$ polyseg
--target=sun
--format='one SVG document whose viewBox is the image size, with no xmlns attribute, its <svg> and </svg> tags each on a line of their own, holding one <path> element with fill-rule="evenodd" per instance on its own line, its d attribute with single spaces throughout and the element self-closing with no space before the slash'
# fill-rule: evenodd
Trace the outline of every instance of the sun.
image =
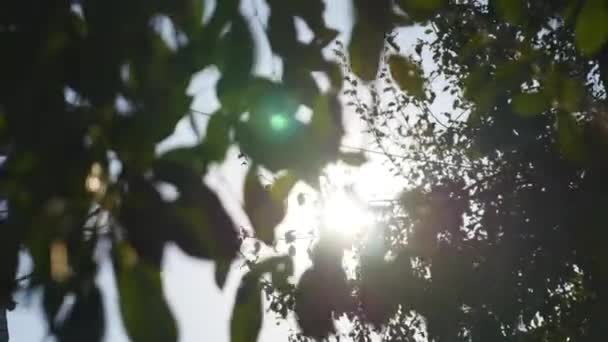
<svg viewBox="0 0 608 342">
<path fill-rule="evenodd" d="M 346 236 L 353 237 L 366 231 L 373 223 L 373 215 L 363 203 L 344 191 L 337 191 L 326 196 L 321 203 L 321 223 L 323 228 L 334 231 Z"/>
</svg>

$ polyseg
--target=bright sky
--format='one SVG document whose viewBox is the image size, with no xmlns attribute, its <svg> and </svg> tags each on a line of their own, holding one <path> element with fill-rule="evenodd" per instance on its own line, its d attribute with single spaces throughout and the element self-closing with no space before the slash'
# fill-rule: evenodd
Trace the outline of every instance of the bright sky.
<svg viewBox="0 0 608 342">
<path fill-rule="evenodd" d="M 233 265 L 224 290 L 220 292 L 213 280 L 213 264 L 188 257 L 171 245 L 167 248 L 163 271 L 163 278 L 167 297 L 177 319 L 180 332 L 180 342 L 229 341 L 229 325 L 234 298 L 242 273 L 238 264 Z M 356 194 L 363 201 L 392 198 L 403 183 L 392 177 L 384 163 L 382 156 L 370 155 L 370 161 L 359 169 L 348 169 L 338 166 L 331 166 L 327 171 L 332 185 L 338 190 L 346 185 L 353 185 Z M 237 149 L 232 149 L 224 164 L 215 167 L 205 180 L 220 196 L 237 225 L 247 226 L 248 222 L 241 209 L 243 181 L 247 168 L 241 165 Z M 43 322 L 40 304 L 40 293 L 35 293 L 29 298 L 18 297 L 19 304 L 16 310 L 9 313 L 8 318 L 12 342 L 42 341 L 47 333 L 46 326 Z M 98 281 L 103 293 L 107 320 L 105 341 L 118 342 L 128 341 L 118 314 L 117 293 L 115 288 L 111 264 L 102 247 L 99 253 L 101 264 Z M 206 69 L 194 75 L 189 91 L 195 97 L 191 108 L 204 112 L 213 112 L 219 105 L 213 88 L 218 77 L 216 69 Z M 342 32 L 340 39 L 348 42 L 351 26 L 351 5 L 349 0 L 328 0 L 326 18 L 328 25 Z M 278 232 L 292 229 L 306 232 L 311 229 L 311 206 L 290 205 L 286 219 L 279 228 Z M 369 147 L 371 139 L 361 132 L 364 128 L 355 113 L 347 113 L 345 118 L 347 133 L 343 143 L 349 146 Z M 266 316 L 259 341 L 286 341 L 289 332 L 294 326 L 284 323 L 276 326 L 277 321 L 272 316 Z M 176 146 L 196 143 L 187 120 L 183 120 L 176 128 L 174 135 L 161 144 L 158 150 L 166 150 Z M 278 66 L 266 47 L 262 47 L 258 56 L 257 73 L 271 76 Z M 253 15 L 252 7 L 256 5 L 261 21 L 265 21 L 268 11 L 261 0 L 244 0 L 243 11 L 246 15 Z M 398 40 L 401 46 L 411 46 L 416 37 L 421 37 L 422 30 L 417 28 L 401 31 Z M 353 210 L 347 205 L 345 209 L 342 201 L 334 201 L 333 205 L 334 221 L 339 210 Z M 307 266 L 306 257 L 297 258 L 297 271 L 302 272 Z M 260 20 L 251 20 L 253 27 L 260 31 Z M 297 250 L 297 255 L 305 255 L 305 243 Z M 207 118 L 200 115 L 199 120 L 203 126 Z M 412 48 L 405 48 L 406 54 Z M 290 197 L 290 204 L 296 202 Z"/>
</svg>

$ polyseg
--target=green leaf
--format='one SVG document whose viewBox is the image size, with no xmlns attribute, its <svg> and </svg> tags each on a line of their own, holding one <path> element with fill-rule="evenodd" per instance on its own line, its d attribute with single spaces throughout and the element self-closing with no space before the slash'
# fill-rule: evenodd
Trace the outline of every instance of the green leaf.
<svg viewBox="0 0 608 342">
<path fill-rule="evenodd" d="M 548 98 L 542 93 L 523 93 L 515 95 L 512 101 L 512 105 L 516 113 L 524 117 L 529 117 L 534 116 L 540 114 L 546 110 L 550 108 L 550 102 Z"/>
<path fill-rule="evenodd" d="M 396 81 L 400 88 L 410 94 L 419 98 L 425 98 L 424 87 L 425 82 L 422 70 L 420 68 L 417 64 L 408 58 L 402 56 L 394 55 L 389 58 L 389 63 L 392 77 Z"/>
<path fill-rule="evenodd" d="M 587 0 L 580 12 L 577 18 L 575 30 L 575 41 L 577 48 L 581 51 L 583 55 L 591 56 L 598 52 L 604 45 L 608 39 L 608 24 L 606 20 L 608 17 L 608 6 L 604 0 Z"/>
<path fill-rule="evenodd" d="M 143 262 L 138 261 L 134 251 L 129 246 L 120 246 L 120 265 L 117 277 L 120 296 L 120 306 L 125 327 L 129 336 L 133 342 L 168 342 L 177 341 L 177 328 L 173 317 L 164 297 L 159 269 Z"/>
<path fill-rule="evenodd" d="M 351 41 L 348 49 L 351 65 L 353 72 L 364 81 L 370 81 L 375 79 L 377 75 L 381 55 L 384 45 L 384 35 L 390 28 L 390 16 L 391 12 L 390 1 L 384 0 L 358 0 L 354 2 L 356 10 L 357 20 L 353 29 Z"/>
<path fill-rule="evenodd" d="M 505 20 L 513 24 L 518 24 L 523 18 L 524 20 L 527 10 L 527 0 L 495 0 L 494 5 L 499 15 Z"/>
<path fill-rule="evenodd" d="M 364 81 L 370 81 L 375 79 L 377 75 L 380 58 L 383 46 L 384 32 L 376 28 L 370 26 L 366 23 L 357 23 L 353 29 L 352 38 L 349 47 L 349 52 L 351 67 L 355 75 L 356 75 Z"/>
<path fill-rule="evenodd" d="M 293 174 L 288 172 L 276 178 L 272 185 L 270 190 L 272 198 L 276 201 L 284 201 L 287 197 L 294 186 L 298 180 Z"/>
<path fill-rule="evenodd" d="M 262 315 L 261 288 L 260 290 L 258 275 L 254 273 L 249 273 L 243 277 L 242 283 L 237 292 L 235 305 L 233 311 L 231 322 L 231 342 L 256 342 L 262 323 Z"/>
</svg>

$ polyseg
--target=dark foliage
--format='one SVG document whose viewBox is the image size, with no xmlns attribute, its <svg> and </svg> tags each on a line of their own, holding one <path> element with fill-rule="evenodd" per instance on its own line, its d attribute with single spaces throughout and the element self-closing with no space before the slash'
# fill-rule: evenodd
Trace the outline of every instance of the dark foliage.
<svg viewBox="0 0 608 342">
<path fill-rule="evenodd" d="M 359 304 L 345 315 L 355 324 L 350 338 L 367 342 L 374 330 L 388 341 L 411 341 L 421 338 L 436 341 L 602 341 L 607 335 L 605 313 L 608 285 L 605 241 L 606 155 L 607 24 L 602 20 L 608 8 L 604 1 L 499 1 L 397 2 L 409 17 L 427 28 L 408 56 L 394 43 L 395 35 L 387 32 L 377 77 L 362 90 L 356 76 L 368 81 L 370 74 L 359 67 L 351 49 L 350 63 L 340 50 L 347 73 L 345 94 L 351 107 L 367 122 L 380 148 L 402 153 L 386 155 L 396 176 L 401 176 L 408 187 L 383 220 L 384 250 L 369 252 L 371 242 L 359 241 L 349 247 L 359 251 L 356 277 L 351 281 L 352 298 Z M 450 111 L 435 114 L 433 103 L 440 98 L 453 104 Z M 429 70 L 423 70 L 420 61 L 426 57 L 434 62 Z M 369 92 L 372 101 L 362 101 L 361 92 Z"/>
</svg>

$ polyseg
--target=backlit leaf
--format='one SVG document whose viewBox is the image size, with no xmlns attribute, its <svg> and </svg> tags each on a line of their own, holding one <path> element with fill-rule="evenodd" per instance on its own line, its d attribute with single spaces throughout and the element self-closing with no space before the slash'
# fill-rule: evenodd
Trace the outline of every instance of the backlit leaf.
<svg viewBox="0 0 608 342">
<path fill-rule="evenodd" d="M 424 86 L 425 82 L 423 72 L 417 64 L 408 58 L 402 56 L 394 55 L 389 58 L 389 63 L 392 76 L 402 90 L 415 97 L 422 98 L 425 96 L 424 91 Z"/>
<path fill-rule="evenodd" d="M 117 277 L 120 301 L 120 308 L 127 333 L 133 342 L 168 342 L 177 341 L 177 328 L 170 310 L 163 293 L 160 271 L 155 267 L 137 259 L 134 251 L 127 246 L 121 246 L 119 266 Z"/>
<path fill-rule="evenodd" d="M 584 5 L 579 14 L 576 21 L 575 36 L 576 47 L 586 56 L 592 56 L 600 50 L 608 40 L 608 23 L 605 21 L 608 16 L 608 4 L 602 0 L 586 0 Z"/>
<path fill-rule="evenodd" d="M 285 200 L 296 183 L 297 179 L 293 174 L 288 172 L 276 178 L 273 183 L 270 189 L 271 195 L 274 201 L 283 201 Z"/>
<path fill-rule="evenodd" d="M 383 46 L 384 32 L 363 22 L 358 22 L 353 29 L 353 36 L 349 48 L 349 53 L 351 65 L 354 73 L 364 81 L 370 81 L 376 78 L 382 50 Z"/>
</svg>

